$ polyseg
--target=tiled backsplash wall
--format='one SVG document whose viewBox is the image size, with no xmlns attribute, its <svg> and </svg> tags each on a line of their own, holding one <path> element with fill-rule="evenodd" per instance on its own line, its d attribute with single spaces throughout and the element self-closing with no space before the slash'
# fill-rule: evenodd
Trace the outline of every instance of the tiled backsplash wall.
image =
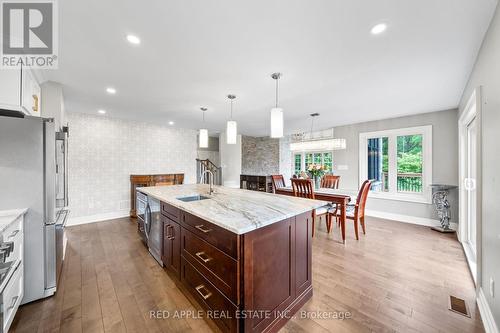
<svg viewBox="0 0 500 333">
<path fill-rule="evenodd" d="M 242 136 L 242 174 L 253 175 L 265 175 L 278 174 L 280 170 L 280 143 L 279 139 L 273 139 L 266 137 L 260 137 Z"/>
<path fill-rule="evenodd" d="M 196 130 L 180 129 L 147 123 L 74 113 L 68 113 L 68 120 L 70 128 L 68 163 L 69 167 L 69 195 L 71 214 L 70 225 L 71 219 L 98 216 L 113 216 L 120 212 L 128 212 L 130 205 L 130 174 L 179 173 L 185 173 L 185 183 L 195 183 L 197 149 Z"/>
</svg>

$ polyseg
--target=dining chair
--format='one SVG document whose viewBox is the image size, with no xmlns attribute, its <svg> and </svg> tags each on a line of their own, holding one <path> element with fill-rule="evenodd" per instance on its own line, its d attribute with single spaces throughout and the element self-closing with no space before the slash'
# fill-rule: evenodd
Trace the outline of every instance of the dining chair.
<svg viewBox="0 0 500 333">
<path fill-rule="evenodd" d="M 366 234 L 365 219 L 365 209 L 367 198 L 371 185 L 370 180 L 365 180 L 362 185 L 358 193 L 357 198 L 355 204 L 348 204 L 346 207 L 346 219 L 353 220 L 355 232 L 356 240 L 359 240 L 358 225 L 358 219 L 362 227 L 363 234 Z M 330 210 L 328 215 L 334 215 L 338 219 L 341 213 L 337 208 Z M 327 231 L 329 232 L 331 225 L 331 216 L 327 221 Z"/>
<path fill-rule="evenodd" d="M 334 175 L 324 175 L 321 180 L 321 184 L 320 186 L 321 188 L 325 188 L 338 189 L 339 187 L 340 176 Z"/>
<path fill-rule="evenodd" d="M 286 187 L 286 186 L 283 175 L 279 174 L 281 175 L 271 175 L 273 191 L 273 193 L 275 193 L 277 188 L 278 189 L 281 188 Z"/>
<path fill-rule="evenodd" d="M 311 179 L 299 179 L 291 178 L 293 193 L 295 197 L 299 197 L 311 199 L 315 199 L 313 183 Z M 326 224 L 327 226 L 331 225 L 331 214 L 329 214 L 330 205 L 326 205 L 318 208 L 314 210 L 313 214 L 312 227 L 312 237 L 314 237 L 315 229 L 315 223 L 316 217 L 320 217 L 320 221 L 322 216 L 326 216 Z"/>
</svg>

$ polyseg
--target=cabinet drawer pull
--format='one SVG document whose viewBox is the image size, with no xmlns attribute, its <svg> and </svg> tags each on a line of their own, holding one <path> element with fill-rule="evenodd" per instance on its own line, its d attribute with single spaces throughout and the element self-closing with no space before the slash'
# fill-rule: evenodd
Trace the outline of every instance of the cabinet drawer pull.
<svg viewBox="0 0 500 333">
<path fill-rule="evenodd" d="M 208 291 L 206 287 L 203 284 L 196 287 L 195 288 L 195 289 L 205 301 L 207 299 L 213 294 L 209 291 Z M 206 292 L 202 292 L 203 289 Z"/>
<path fill-rule="evenodd" d="M 207 255 L 206 254 L 205 252 L 201 251 L 202 252 L 198 252 L 197 251 L 196 256 L 199 258 L 205 263 L 206 263 L 213 259 Z"/>
<path fill-rule="evenodd" d="M 11 305 L 7 308 L 7 312 L 8 311 L 14 308 L 15 305 L 19 297 L 20 296 L 16 296 L 14 297 L 13 297 L 11 301 Z"/>
<path fill-rule="evenodd" d="M 171 231 L 168 237 L 169 240 L 174 240 L 175 238 L 174 233 L 174 229 L 172 225 L 170 225 L 168 226 Z"/>
<path fill-rule="evenodd" d="M 36 94 L 32 95 L 33 101 L 33 105 L 32 109 L 34 112 L 38 112 L 39 108 L 38 109 L 39 105 L 39 98 Z"/>
<path fill-rule="evenodd" d="M 15 230 L 8 236 L 8 238 L 12 238 L 16 236 L 20 231 L 19 229 Z"/>
<path fill-rule="evenodd" d="M 203 233 L 207 233 L 213 230 L 211 229 L 205 229 L 203 224 L 195 226 L 195 228 L 203 232 Z"/>
</svg>

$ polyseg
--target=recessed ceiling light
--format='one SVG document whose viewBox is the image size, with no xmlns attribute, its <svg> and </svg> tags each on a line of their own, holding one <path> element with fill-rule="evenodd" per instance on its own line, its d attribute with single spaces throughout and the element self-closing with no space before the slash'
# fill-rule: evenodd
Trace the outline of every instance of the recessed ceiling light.
<svg viewBox="0 0 500 333">
<path fill-rule="evenodd" d="M 383 33 L 387 28 L 387 24 L 383 23 L 380 23 L 376 25 L 371 29 L 371 32 L 373 35 L 377 35 Z"/>
<path fill-rule="evenodd" d="M 107 93 L 110 94 L 116 94 L 116 89 L 112 87 L 107 87 L 109 88 L 106 88 Z"/>
<path fill-rule="evenodd" d="M 168 124 L 170 125 L 174 125 L 174 122 L 173 121 L 169 121 Z"/>
<path fill-rule="evenodd" d="M 97 113 L 102 114 L 106 114 L 106 111 L 102 109 L 101 109 L 97 111 L 99 112 Z"/>
<path fill-rule="evenodd" d="M 132 44 L 137 45 L 141 43 L 140 39 L 137 36 L 133 35 L 127 35 L 127 37 L 126 37 L 129 43 L 130 42 Z"/>
</svg>

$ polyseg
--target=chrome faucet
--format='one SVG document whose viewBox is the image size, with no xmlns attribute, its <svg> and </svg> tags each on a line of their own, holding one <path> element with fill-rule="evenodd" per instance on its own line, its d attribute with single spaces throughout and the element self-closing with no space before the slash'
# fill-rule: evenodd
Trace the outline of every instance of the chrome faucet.
<svg viewBox="0 0 500 333">
<path fill-rule="evenodd" d="M 212 195 L 213 191 L 213 189 L 214 175 L 212 171 L 207 169 L 208 170 L 203 171 L 200 177 L 200 183 L 204 183 L 204 175 L 207 173 L 209 173 L 209 195 Z"/>
</svg>

